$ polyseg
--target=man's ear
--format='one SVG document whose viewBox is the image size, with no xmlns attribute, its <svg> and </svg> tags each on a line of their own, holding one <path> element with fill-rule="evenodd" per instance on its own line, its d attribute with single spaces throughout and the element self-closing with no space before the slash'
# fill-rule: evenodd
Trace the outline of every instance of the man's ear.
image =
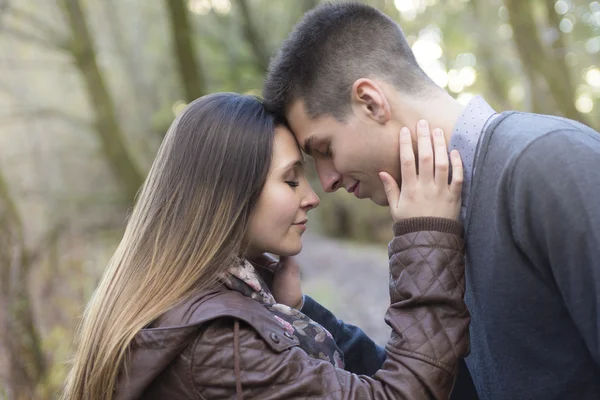
<svg viewBox="0 0 600 400">
<path fill-rule="evenodd" d="M 351 91 L 351 102 L 354 114 L 362 118 L 368 118 L 382 124 L 387 123 L 391 118 L 391 112 L 389 103 L 385 94 L 381 86 L 374 81 L 366 78 L 360 78 L 354 82 Z"/>
</svg>

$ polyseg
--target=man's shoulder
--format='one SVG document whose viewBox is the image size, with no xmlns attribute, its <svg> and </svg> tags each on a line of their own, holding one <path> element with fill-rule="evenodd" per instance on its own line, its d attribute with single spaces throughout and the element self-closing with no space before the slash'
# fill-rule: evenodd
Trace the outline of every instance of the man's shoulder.
<svg viewBox="0 0 600 400">
<path fill-rule="evenodd" d="M 508 135 L 515 136 L 515 139 L 526 140 L 556 132 L 565 131 L 570 131 L 591 132 L 598 133 L 588 126 L 576 121 L 562 117 L 557 116 L 516 111 L 508 111 L 499 114 L 493 123 L 488 126 L 488 130 L 494 131 L 494 135 Z"/>
<path fill-rule="evenodd" d="M 512 111 L 500 113 L 486 130 L 489 145 L 487 151 L 498 155 L 502 154 L 504 160 L 515 157 L 526 151 L 533 151 L 537 148 L 553 148 L 558 151 L 562 145 L 569 146 L 578 142 L 588 143 L 592 146 L 600 146 L 600 134 L 591 128 L 579 122 L 561 117 L 549 115 Z"/>
</svg>

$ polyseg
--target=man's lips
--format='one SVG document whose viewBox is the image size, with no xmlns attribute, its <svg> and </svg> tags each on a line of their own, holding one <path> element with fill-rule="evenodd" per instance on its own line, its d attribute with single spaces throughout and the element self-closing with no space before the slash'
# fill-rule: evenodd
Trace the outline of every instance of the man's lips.
<svg viewBox="0 0 600 400">
<path fill-rule="evenodd" d="M 349 188 L 347 189 L 348 193 L 354 193 L 359 184 L 359 181 L 355 181 L 357 182 Z"/>
</svg>

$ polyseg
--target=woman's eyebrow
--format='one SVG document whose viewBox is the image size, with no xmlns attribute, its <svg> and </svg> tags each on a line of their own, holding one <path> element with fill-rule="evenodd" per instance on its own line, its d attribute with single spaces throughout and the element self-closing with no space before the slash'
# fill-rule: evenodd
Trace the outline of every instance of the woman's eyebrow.
<svg viewBox="0 0 600 400">
<path fill-rule="evenodd" d="M 286 164 L 282 169 L 283 171 L 287 171 L 296 168 L 302 168 L 304 165 L 304 161 L 299 159 L 295 160 L 294 160 Z"/>
</svg>

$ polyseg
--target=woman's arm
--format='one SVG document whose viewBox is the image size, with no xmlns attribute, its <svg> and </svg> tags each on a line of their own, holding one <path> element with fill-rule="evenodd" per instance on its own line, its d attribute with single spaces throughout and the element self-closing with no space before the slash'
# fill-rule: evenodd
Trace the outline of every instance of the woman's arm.
<svg viewBox="0 0 600 400">
<path fill-rule="evenodd" d="M 233 334 L 230 326 L 222 326 L 216 331 L 212 328 L 196 342 L 192 368 L 195 385 L 200 394 L 206 398 L 232 397 L 236 391 L 236 383 L 240 383 L 245 398 L 276 399 L 307 398 L 358 399 L 419 399 L 423 398 L 448 399 L 454 381 L 458 360 L 468 353 L 468 313 L 463 301 L 464 285 L 463 244 L 459 222 L 437 218 L 417 218 L 395 226 L 396 236 L 390 244 L 390 292 L 391 304 L 386 314 L 386 321 L 392 328 L 392 336 L 386 347 L 387 358 L 382 368 L 371 377 L 335 368 L 331 363 L 309 357 L 301 348 L 295 347 L 277 353 L 252 328 L 242 325 L 239 334 L 239 355 L 240 374 L 236 379 L 233 345 Z"/>
</svg>

